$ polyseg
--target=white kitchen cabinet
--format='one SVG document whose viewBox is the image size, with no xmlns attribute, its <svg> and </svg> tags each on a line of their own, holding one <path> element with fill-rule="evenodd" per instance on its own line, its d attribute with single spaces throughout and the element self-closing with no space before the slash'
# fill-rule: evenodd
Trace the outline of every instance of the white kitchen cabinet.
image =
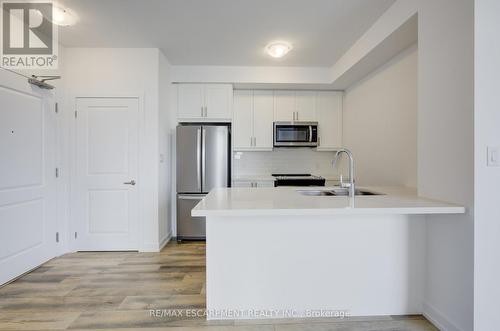
<svg viewBox="0 0 500 331">
<path fill-rule="evenodd" d="M 203 117 L 204 113 L 204 84 L 178 84 L 178 117 L 185 119 L 199 119 Z"/>
<path fill-rule="evenodd" d="M 274 103 L 272 91 L 256 91 L 244 90 L 244 91 L 234 91 L 233 124 L 233 150 L 240 151 L 259 151 L 272 150 L 273 146 L 273 105 Z"/>
<path fill-rule="evenodd" d="M 296 114 L 295 121 L 316 121 L 316 91 L 297 91 L 295 99 L 296 107 Z"/>
<path fill-rule="evenodd" d="M 318 151 L 329 151 L 339 149 L 342 145 L 342 116 L 343 96 L 342 92 L 332 91 L 318 91 L 316 97 L 316 118 L 318 122 L 319 144 L 317 148 Z"/>
<path fill-rule="evenodd" d="M 253 125 L 254 147 L 258 150 L 271 150 L 273 147 L 273 122 L 274 118 L 273 114 L 274 100 L 274 95 L 273 91 L 261 91 L 255 90 L 253 96 Z"/>
<path fill-rule="evenodd" d="M 236 90 L 234 93 L 233 116 L 233 125 L 232 129 L 233 143 L 233 150 L 250 150 L 253 146 L 253 91 L 249 90 Z"/>
<path fill-rule="evenodd" d="M 315 121 L 316 118 L 315 113 L 316 91 L 275 91 L 275 121 Z"/>
<path fill-rule="evenodd" d="M 228 84 L 178 84 L 178 119 L 181 121 L 230 121 L 232 114 L 232 100 L 233 94 L 232 85 Z"/>
<path fill-rule="evenodd" d="M 296 112 L 295 99 L 295 91 L 275 91 L 274 116 L 275 121 L 294 121 Z"/>
<path fill-rule="evenodd" d="M 237 180 L 233 180 L 232 185 L 232 187 L 244 188 L 257 187 L 274 187 L 274 180 L 243 180 L 239 179 Z"/>
</svg>

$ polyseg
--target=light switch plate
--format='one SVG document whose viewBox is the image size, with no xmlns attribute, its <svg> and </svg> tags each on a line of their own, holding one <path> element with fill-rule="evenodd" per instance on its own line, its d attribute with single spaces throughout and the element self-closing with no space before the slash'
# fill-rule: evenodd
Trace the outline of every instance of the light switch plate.
<svg viewBox="0 0 500 331">
<path fill-rule="evenodd" d="M 487 151 L 487 166 L 490 167 L 500 167 L 500 146 L 488 146 Z"/>
</svg>

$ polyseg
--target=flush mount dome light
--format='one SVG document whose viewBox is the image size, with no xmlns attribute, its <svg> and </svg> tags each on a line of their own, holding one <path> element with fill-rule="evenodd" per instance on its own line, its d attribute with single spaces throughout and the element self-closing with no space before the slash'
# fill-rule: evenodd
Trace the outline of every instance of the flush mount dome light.
<svg viewBox="0 0 500 331">
<path fill-rule="evenodd" d="M 72 11 L 70 9 L 57 6 L 54 6 L 53 9 L 52 18 L 52 22 L 57 25 L 62 26 L 70 26 L 75 24 L 78 20 L 78 16 Z"/>
<path fill-rule="evenodd" d="M 269 55 L 275 58 L 280 58 L 286 55 L 292 48 L 292 47 L 289 43 L 285 42 L 273 42 L 266 47 L 266 50 Z"/>
</svg>

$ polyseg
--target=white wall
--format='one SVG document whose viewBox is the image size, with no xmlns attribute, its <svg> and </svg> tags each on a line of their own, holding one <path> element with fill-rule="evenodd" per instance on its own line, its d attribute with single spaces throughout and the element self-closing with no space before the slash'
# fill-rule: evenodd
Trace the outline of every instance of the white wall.
<svg viewBox="0 0 500 331">
<path fill-rule="evenodd" d="M 416 187 L 417 179 L 417 68 L 418 54 L 417 47 L 413 46 L 400 54 L 379 69 L 345 91 L 344 97 L 343 120 L 343 145 L 352 151 L 355 157 L 355 173 L 357 183 L 361 185 L 399 186 Z"/>
<path fill-rule="evenodd" d="M 427 217 L 427 286 L 424 297 L 424 313 L 430 318 L 443 330 L 460 330 L 467 331 L 473 329 L 473 216 L 472 211 L 474 195 L 473 132 L 474 128 L 473 107 L 473 0 L 415 0 L 419 7 L 419 54 L 418 75 L 419 79 L 418 142 L 418 193 L 423 196 L 447 201 L 467 206 L 468 212 L 464 215 L 438 216 Z"/>
<path fill-rule="evenodd" d="M 433 216 L 427 218 L 427 242 L 426 289 L 423 295 L 424 305 L 424 314 L 443 330 L 473 330 L 473 248 L 474 167 L 473 68 L 473 4 L 473 0 L 398 0 L 371 29 L 377 30 L 381 26 L 397 26 L 393 22 L 402 22 L 418 10 L 418 77 L 417 188 L 421 196 L 444 200 L 466 206 L 469 210 L 465 215 Z M 355 49 L 347 52 L 341 63 L 355 63 L 359 53 Z M 361 47 L 362 52 L 367 53 L 366 47 Z"/>
<path fill-rule="evenodd" d="M 158 180 L 159 176 L 159 128 L 158 124 L 159 114 L 159 49 L 95 48 L 66 48 L 64 52 L 65 65 L 63 65 L 64 84 L 66 97 L 64 111 L 71 113 L 74 109 L 74 97 L 79 95 L 94 96 L 138 96 L 142 99 L 143 119 L 143 136 L 140 149 L 140 173 L 139 177 L 141 194 L 140 209 L 140 223 L 142 227 L 142 237 L 140 249 L 144 251 L 156 251 L 159 246 Z M 71 123 L 66 124 L 71 128 Z"/>
<path fill-rule="evenodd" d="M 475 142 L 475 206 L 474 210 L 475 250 L 475 330 L 481 331 L 498 329 L 500 322 L 499 304 L 500 290 L 499 282 L 500 278 L 500 210 L 499 206 L 500 167 L 487 167 L 487 146 L 500 146 L 500 112 L 498 98 L 498 89 L 500 85 L 500 45 L 498 41 L 498 35 L 500 31 L 500 2 L 496 0 L 475 0 Z"/>
<path fill-rule="evenodd" d="M 159 115 L 158 124 L 159 136 L 159 171 L 158 184 L 159 192 L 158 196 L 159 240 L 160 246 L 166 244 L 172 235 L 172 220 L 171 216 L 172 210 L 172 193 L 171 189 L 172 183 L 172 160 L 174 156 L 172 146 L 173 141 L 172 136 L 173 132 L 172 127 L 175 121 L 175 113 L 171 107 L 173 95 L 172 78 L 172 67 L 163 53 L 160 50 L 159 54 Z"/>
</svg>

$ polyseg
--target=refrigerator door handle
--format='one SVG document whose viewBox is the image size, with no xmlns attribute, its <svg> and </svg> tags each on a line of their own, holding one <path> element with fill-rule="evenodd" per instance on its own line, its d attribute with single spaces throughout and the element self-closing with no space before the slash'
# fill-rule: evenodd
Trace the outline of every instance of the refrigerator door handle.
<svg viewBox="0 0 500 331">
<path fill-rule="evenodd" d="M 201 191 L 204 192 L 206 185 L 206 131 L 204 127 L 201 128 L 202 131 L 202 135 L 201 151 L 201 172 L 202 182 Z"/>
<path fill-rule="evenodd" d="M 202 129 L 201 127 L 197 129 L 197 186 L 200 191 L 201 191 L 201 172 L 202 144 L 201 139 L 202 133 Z"/>
</svg>

